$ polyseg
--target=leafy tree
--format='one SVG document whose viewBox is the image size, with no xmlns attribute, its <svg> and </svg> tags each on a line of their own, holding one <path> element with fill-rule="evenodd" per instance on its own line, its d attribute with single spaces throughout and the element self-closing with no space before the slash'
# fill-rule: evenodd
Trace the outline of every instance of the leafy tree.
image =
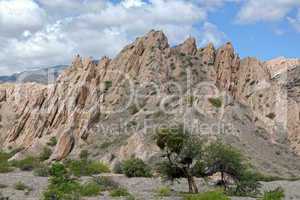
<svg viewBox="0 0 300 200">
<path fill-rule="evenodd" d="M 198 138 L 191 135 L 181 127 L 177 128 L 171 129 L 161 129 L 157 131 L 156 142 L 159 148 L 163 151 L 163 155 L 164 161 L 159 164 L 159 172 L 167 179 L 172 181 L 176 179 L 182 178 L 186 178 L 189 186 L 189 193 L 198 193 L 198 189 L 194 179 L 195 172 L 194 168 L 199 167 L 199 163 L 196 161 L 201 161 L 202 156 L 203 152 L 203 145 L 202 141 Z"/>
<path fill-rule="evenodd" d="M 217 141 L 217 142 L 211 144 L 207 147 L 206 152 L 205 160 L 206 160 L 208 168 L 207 173 L 207 175 L 212 175 L 219 172 L 221 173 L 221 182 L 220 182 L 227 190 L 227 183 L 225 179 L 225 174 L 230 175 L 236 181 L 240 179 L 242 175 L 242 174 L 246 168 L 244 164 L 243 163 L 244 160 L 241 153 L 237 150 L 230 146 Z"/>
</svg>

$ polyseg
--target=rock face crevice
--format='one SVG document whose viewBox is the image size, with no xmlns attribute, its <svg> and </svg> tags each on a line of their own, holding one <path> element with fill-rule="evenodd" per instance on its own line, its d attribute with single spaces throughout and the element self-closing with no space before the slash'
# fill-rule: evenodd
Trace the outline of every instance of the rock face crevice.
<svg viewBox="0 0 300 200">
<path fill-rule="evenodd" d="M 133 155 L 150 161 L 159 152 L 151 138 L 152 133 L 145 133 L 145 121 L 152 120 L 155 125 L 187 122 L 188 126 L 191 130 L 195 121 L 202 124 L 217 125 L 228 124 L 232 126 L 230 135 L 222 136 L 224 140 L 240 148 L 248 155 L 258 160 L 257 166 L 273 166 L 270 170 L 275 171 L 287 162 L 291 162 L 295 166 L 300 166 L 290 148 L 296 152 L 300 153 L 299 118 L 299 81 L 296 73 L 300 74 L 299 60 L 278 59 L 267 62 L 262 62 L 254 58 L 239 59 L 231 43 L 227 43 L 223 46 L 217 49 L 211 44 L 203 48 L 197 48 L 195 38 L 189 38 L 181 44 L 175 47 L 170 47 L 167 37 L 161 31 L 150 31 L 146 36 L 138 38 L 131 44 L 127 45 L 114 59 L 104 57 L 98 61 L 88 58 L 81 58 L 78 54 L 74 59 L 71 66 L 64 70 L 54 84 L 45 85 L 33 84 L 5 84 L 0 86 L 1 124 L 0 146 L 7 148 L 21 148 L 25 149 L 14 158 L 19 158 L 21 154 L 37 154 L 47 143 L 51 137 L 57 137 L 58 143 L 53 149 L 51 160 L 60 160 L 70 156 L 76 156 L 81 149 L 90 149 L 95 157 L 113 163 Z M 215 90 L 203 90 L 198 94 L 197 86 L 203 82 L 211 84 Z M 220 108 L 209 101 L 207 96 L 222 99 L 222 104 Z M 284 145 L 285 153 L 279 162 L 276 158 L 275 152 Z M 204 130 L 196 129 L 196 134 L 201 134 L 206 131 L 212 135 L 216 130 Z M 297 169 L 287 169 L 281 173 L 297 173 Z M 257 157 L 260 152 L 255 152 L 262 146 L 267 149 L 262 150 L 262 157 Z M 162 112 L 161 107 L 172 110 L 172 113 Z M 263 156 L 275 158 L 267 161 Z M 158 91 L 153 89 L 153 85 L 157 86 Z M 176 83 L 180 90 L 172 84 Z M 271 162 L 278 162 L 274 166 Z M 121 128 L 125 125 L 126 131 Z"/>
</svg>

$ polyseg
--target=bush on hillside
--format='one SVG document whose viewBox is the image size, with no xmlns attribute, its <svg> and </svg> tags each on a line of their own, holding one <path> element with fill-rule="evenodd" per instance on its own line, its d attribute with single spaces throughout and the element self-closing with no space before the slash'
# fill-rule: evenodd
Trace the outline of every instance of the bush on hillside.
<svg viewBox="0 0 300 200">
<path fill-rule="evenodd" d="M 52 147 L 56 146 L 57 142 L 57 141 L 56 137 L 51 137 L 48 143 L 47 144 L 47 145 Z"/>
<path fill-rule="evenodd" d="M 114 189 L 110 191 L 110 196 L 113 197 L 123 197 L 130 196 L 130 193 L 126 190 L 128 189 L 122 188 L 116 188 L 118 189 Z"/>
<path fill-rule="evenodd" d="M 168 187 L 163 186 L 163 187 L 158 188 L 156 192 L 157 196 L 162 197 L 167 197 L 171 196 L 172 192 L 170 188 Z"/>
<path fill-rule="evenodd" d="M 50 174 L 50 170 L 48 166 L 47 165 L 43 165 L 42 163 L 42 165 L 36 168 L 36 170 L 35 168 L 33 172 L 35 176 L 44 177 L 48 177 Z"/>
<path fill-rule="evenodd" d="M 80 194 L 85 197 L 90 197 L 99 195 L 101 191 L 101 187 L 95 182 L 91 181 L 91 182 L 86 183 L 80 186 Z"/>
<path fill-rule="evenodd" d="M 209 101 L 214 107 L 219 108 L 222 106 L 222 100 L 219 98 L 210 98 L 208 99 Z"/>
<path fill-rule="evenodd" d="M 46 147 L 44 147 L 40 155 L 39 156 L 40 161 L 44 161 L 49 159 L 52 153 L 52 150 L 50 148 Z"/>
<path fill-rule="evenodd" d="M 18 181 L 20 182 L 17 182 L 14 186 L 15 189 L 18 190 L 24 191 L 25 190 L 29 190 L 27 191 L 33 190 L 28 186 L 24 184 L 25 183 Z"/>
<path fill-rule="evenodd" d="M 136 158 L 133 158 L 123 161 L 121 168 L 122 168 L 122 172 L 128 177 L 150 177 L 152 176 L 151 172 L 151 168 L 146 164 L 145 164 L 143 160 Z"/>
<path fill-rule="evenodd" d="M 69 160 L 65 162 L 66 167 L 69 169 L 72 174 L 79 177 L 82 176 L 86 176 L 110 172 L 110 170 L 108 166 L 104 163 L 100 161 L 79 160 L 78 160 Z"/>
<path fill-rule="evenodd" d="M 284 190 L 280 187 L 272 191 L 265 192 L 262 199 L 260 200 L 283 200 L 285 196 L 284 194 Z"/>
<path fill-rule="evenodd" d="M 59 163 L 55 163 L 54 165 L 53 163 L 49 171 L 51 176 L 49 180 L 49 184 L 47 189 L 43 194 L 43 200 L 52 200 L 54 199 L 59 200 L 72 199 L 72 200 L 81 198 L 80 197 L 80 192 L 79 194 L 80 188 L 80 184 L 78 183 L 74 180 L 70 178 L 70 175 L 64 165 L 63 165 Z"/>
<path fill-rule="evenodd" d="M 22 160 L 16 160 L 11 162 L 11 163 L 13 166 L 18 168 L 23 171 L 31 171 L 36 168 L 38 168 L 41 164 L 39 159 L 34 157 L 28 157 Z"/>
<path fill-rule="evenodd" d="M 11 155 L 8 153 L 7 153 L 0 151 L 0 173 L 7 173 L 13 171 L 13 169 L 11 165 L 8 161 L 8 159 L 9 159 Z"/>
</svg>

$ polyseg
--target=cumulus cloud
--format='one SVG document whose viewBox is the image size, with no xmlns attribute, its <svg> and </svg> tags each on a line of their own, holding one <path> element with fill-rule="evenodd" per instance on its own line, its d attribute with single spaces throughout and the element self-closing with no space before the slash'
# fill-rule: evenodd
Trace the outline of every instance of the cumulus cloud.
<svg viewBox="0 0 300 200">
<path fill-rule="evenodd" d="M 1 26 L 0 32 L 1 36 L 17 36 L 21 33 L 27 30 L 32 32 L 36 31 L 41 28 L 46 18 L 46 14 L 44 10 L 40 8 L 38 4 L 32 0 L 2 0 L 0 3 L 0 28 Z"/>
<path fill-rule="evenodd" d="M 61 24 L 58 22 L 54 24 L 46 26 L 43 30 L 37 32 L 27 37 L 18 39 L 19 38 L 13 38 L 9 39 L 5 45 L 0 49 L 4 49 L 0 54 L 0 74 L 6 74 L 13 71 L 21 71 L 27 68 L 31 68 L 35 66 L 42 66 L 49 63 L 53 63 L 62 64 L 66 61 L 64 57 L 71 57 L 73 54 L 73 50 L 76 44 L 70 40 L 68 36 L 61 32 Z"/>
<path fill-rule="evenodd" d="M 293 9 L 298 6 L 300 6 L 300 1 L 298 0 L 247 0 L 243 5 L 239 12 L 237 16 L 237 21 L 240 23 L 252 23 L 262 21 L 276 21 L 282 19 L 287 16 L 288 13 Z"/>
<path fill-rule="evenodd" d="M 97 59 L 104 55 L 113 56 L 121 50 L 121 48 L 138 36 L 143 35 L 151 29 L 163 30 L 167 35 L 171 44 L 174 45 L 181 42 L 191 35 L 196 36 L 199 40 L 200 46 L 213 41 L 217 46 L 224 40 L 225 34 L 218 30 L 216 26 L 207 22 L 207 5 L 203 5 L 200 1 L 174 0 L 150 0 L 146 1 L 138 0 L 123 0 L 117 3 L 107 0 L 80 0 L 76 1 L 70 0 L 4 0 L 0 1 L 0 7 L 6 8 L 9 7 L 14 11 L 12 16 L 20 16 L 16 13 L 22 12 L 22 18 L 9 18 L 10 14 L 6 14 L 6 18 L 0 18 L 1 27 L 11 27 L 10 31 L 17 30 L 15 35 L 7 36 L 1 30 L 0 35 L 0 48 L 4 50 L 0 52 L 0 74 L 18 71 L 37 66 L 45 66 L 70 63 L 72 56 L 79 53 L 84 56 L 92 56 Z M 216 6 L 223 2 L 232 0 L 214 0 Z M 0 12 L 0 16 L 6 13 Z"/>
<path fill-rule="evenodd" d="M 56 19 L 60 19 L 64 17 L 72 17 L 80 15 L 83 13 L 98 12 L 100 12 L 104 7 L 108 1 L 106 0 L 36 0 L 41 6 L 42 7 L 47 10 L 48 13 L 50 18 Z"/>
</svg>

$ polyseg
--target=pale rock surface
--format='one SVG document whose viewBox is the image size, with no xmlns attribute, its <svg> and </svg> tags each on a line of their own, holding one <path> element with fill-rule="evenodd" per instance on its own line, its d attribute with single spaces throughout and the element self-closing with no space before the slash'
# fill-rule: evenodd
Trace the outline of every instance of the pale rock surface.
<svg viewBox="0 0 300 200">
<path fill-rule="evenodd" d="M 196 134 L 208 134 L 215 138 L 220 136 L 227 142 L 241 149 L 257 168 L 268 174 L 289 177 L 298 175 L 300 171 L 300 159 L 294 152 L 300 153 L 299 138 L 299 76 L 300 72 L 299 67 L 290 67 L 287 71 L 280 68 L 281 63 L 289 63 L 288 60 L 265 63 L 253 58 L 240 59 L 229 42 L 217 50 L 212 44 L 197 50 L 196 42 L 192 37 L 176 47 L 171 48 L 165 35 L 159 31 L 150 31 L 146 36 L 138 38 L 131 44 L 127 45 L 114 59 L 104 57 L 97 62 L 89 58 L 75 57 L 71 66 L 62 73 L 54 84 L 46 85 L 33 84 L 11 85 L 6 84 L 0 86 L 1 125 L 0 146 L 9 149 L 23 148 L 24 149 L 13 158 L 18 159 L 28 155 L 37 155 L 52 137 L 56 137 L 58 141 L 50 160 L 61 160 L 67 157 L 77 157 L 82 149 L 90 151 L 94 159 L 102 159 L 112 164 L 135 155 L 149 162 L 157 161 L 159 152 L 153 139 L 155 127 L 147 132 L 145 122 L 151 121 L 155 126 L 176 125 L 186 122 L 189 130 Z M 214 106 L 208 99 L 213 97 L 222 99 L 221 108 Z M 198 124 L 207 125 L 208 129 L 194 128 Z M 285 72 L 288 78 L 286 82 L 282 81 Z M 163 112 L 162 107 L 171 112 Z"/>
</svg>

